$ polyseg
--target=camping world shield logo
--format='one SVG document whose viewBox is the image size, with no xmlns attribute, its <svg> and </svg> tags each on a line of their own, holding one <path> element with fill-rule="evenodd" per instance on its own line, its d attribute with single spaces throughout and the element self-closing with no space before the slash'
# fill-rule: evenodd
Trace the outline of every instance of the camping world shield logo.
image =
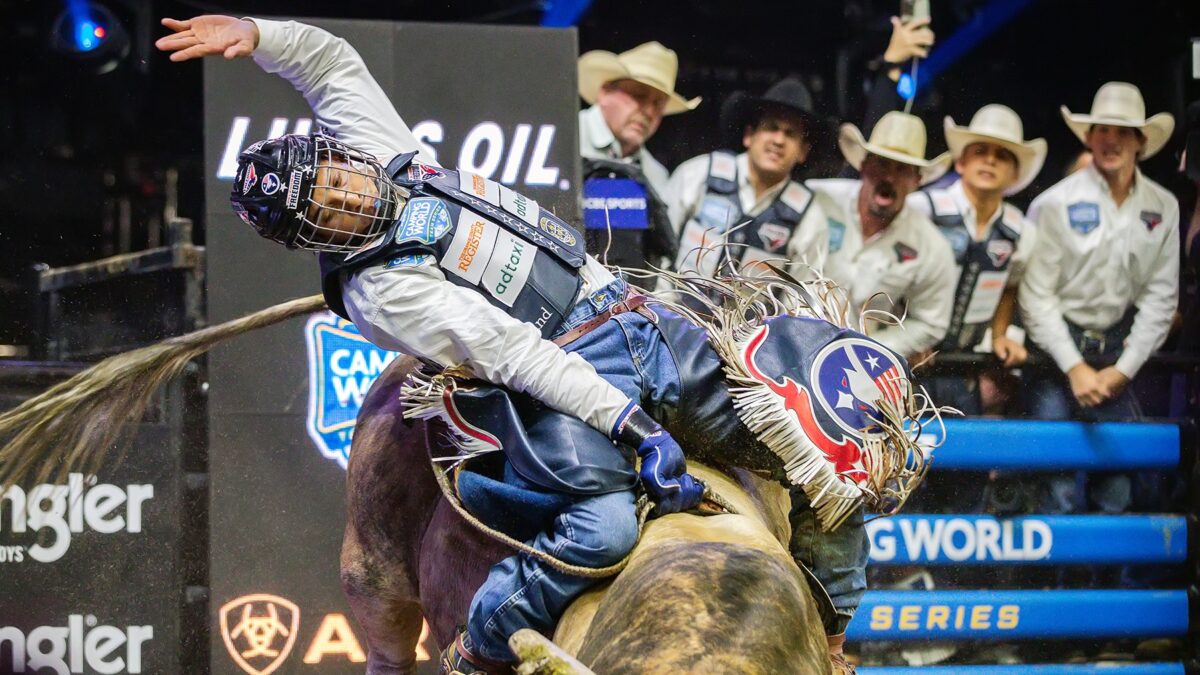
<svg viewBox="0 0 1200 675">
<path fill-rule="evenodd" d="M 398 354 L 376 347 L 364 339 L 352 323 L 329 312 L 312 315 L 306 324 L 306 332 L 309 371 L 309 402 L 307 420 L 308 433 L 322 455 L 336 462 L 345 470 L 349 456 L 353 430 L 357 415 L 367 392 L 375 380 Z"/>
</svg>

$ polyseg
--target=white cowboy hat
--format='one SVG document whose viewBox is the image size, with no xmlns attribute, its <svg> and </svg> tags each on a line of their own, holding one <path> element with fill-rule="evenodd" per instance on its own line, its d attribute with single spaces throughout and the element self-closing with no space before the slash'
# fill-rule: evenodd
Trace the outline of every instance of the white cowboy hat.
<svg viewBox="0 0 1200 675">
<path fill-rule="evenodd" d="M 669 115 L 692 110 L 700 104 L 701 98 L 685 99 L 674 91 L 678 69 L 678 59 L 676 53 L 656 41 L 651 41 L 619 54 L 601 50 L 593 50 L 582 55 L 578 62 L 579 95 L 589 104 L 594 104 L 603 85 L 616 80 L 629 79 L 642 83 L 666 94 L 669 98 L 663 114 Z"/>
<path fill-rule="evenodd" d="M 979 109 L 972 118 L 968 126 L 957 126 L 949 115 L 944 118 L 944 130 L 947 144 L 953 158 L 958 161 L 966 147 L 973 143 L 983 142 L 1000 146 L 1012 152 L 1018 160 L 1018 174 L 1016 180 L 1004 191 L 1006 195 L 1016 194 L 1029 185 L 1040 171 L 1046 158 L 1048 149 L 1047 142 L 1042 138 L 1024 141 L 1022 121 L 1015 111 L 1005 105 L 989 104 Z"/>
<path fill-rule="evenodd" d="M 1090 114 L 1074 114 L 1064 105 L 1061 110 L 1065 122 L 1076 136 L 1086 144 L 1086 135 L 1091 126 L 1099 124 L 1139 129 L 1147 139 L 1139 155 L 1139 159 L 1146 159 L 1159 152 L 1169 139 L 1174 128 L 1174 117 L 1168 113 L 1160 113 L 1146 119 L 1144 98 L 1136 86 L 1123 82 L 1109 82 L 1100 87 L 1094 98 Z"/>
<path fill-rule="evenodd" d="M 885 114 L 872 129 L 870 140 L 865 140 L 861 132 L 855 125 L 848 123 L 841 125 L 838 143 L 842 153 L 849 164 L 859 171 L 868 153 L 906 164 L 919 167 L 922 185 L 935 181 L 947 171 L 951 162 L 950 153 L 943 153 L 931 160 L 924 159 L 926 147 L 926 129 L 920 118 L 903 112 L 892 111 Z"/>
</svg>

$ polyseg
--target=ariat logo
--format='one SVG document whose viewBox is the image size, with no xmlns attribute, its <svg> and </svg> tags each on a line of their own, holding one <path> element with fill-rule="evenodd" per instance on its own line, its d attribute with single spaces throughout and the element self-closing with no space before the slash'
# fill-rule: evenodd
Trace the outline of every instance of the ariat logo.
<svg viewBox="0 0 1200 675">
<path fill-rule="evenodd" d="M 220 609 L 219 618 L 221 634 L 227 650 L 237 665 L 252 675 L 267 675 L 275 671 L 285 660 L 295 645 L 300 623 L 300 610 L 295 604 L 286 599 L 271 594 L 253 594 L 237 598 L 227 603 Z"/>
<path fill-rule="evenodd" d="M 458 258 L 458 267 L 460 271 L 466 272 L 470 270 L 473 261 L 478 252 L 480 243 L 482 239 L 485 229 L 485 225 L 482 221 L 476 220 L 471 224 L 468 239 L 463 251 Z"/>
</svg>

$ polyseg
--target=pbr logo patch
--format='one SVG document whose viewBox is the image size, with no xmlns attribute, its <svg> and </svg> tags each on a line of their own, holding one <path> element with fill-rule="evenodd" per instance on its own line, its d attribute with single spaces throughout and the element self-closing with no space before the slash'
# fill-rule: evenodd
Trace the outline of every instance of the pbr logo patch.
<svg viewBox="0 0 1200 675">
<path fill-rule="evenodd" d="M 1071 228 L 1081 234 L 1087 234 L 1096 229 L 1100 224 L 1100 210 L 1098 204 L 1093 202 L 1078 202 L 1067 206 L 1068 220 Z"/>
<path fill-rule="evenodd" d="M 769 252 L 776 252 L 786 244 L 790 238 L 791 234 L 791 230 L 785 226 L 773 223 L 765 223 L 759 227 L 757 232 L 765 248 Z"/>
<path fill-rule="evenodd" d="M 999 268 L 1003 268 L 1013 252 L 1014 246 L 1012 242 L 1006 239 L 994 239 L 987 242 L 986 252 L 995 267 Z"/>
<path fill-rule="evenodd" d="M 1158 212 L 1144 210 L 1140 212 L 1140 218 L 1149 231 L 1153 231 L 1158 225 L 1162 223 L 1162 214 Z"/>
<path fill-rule="evenodd" d="M 416 182 L 420 182 L 444 176 L 443 173 L 432 167 L 422 164 L 413 163 L 407 169 L 407 177 L 409 181 Z"/>
<path fill-rule="evenodd" d="M 349 456 L 355 421 L 367 392 L 376 379 L 399 354 L 379 349 L 364 339 L 353 324 L 328 312 L 312 315 L 305 328 L 309 371 L 309 397 L 307 428 L 310 437 L 323 456 L 336 462 L 345 470 Z"/>
<path fill-rule="evenodd" d="M 243 671 L 252 675 L 268 675 L 278 669 L 287 658 L 295 645 L 300 624 L 300 611 L 297 605 L 287 599 L 269 594 L 251 594 L 234 599 L 220 608 L 218 618 L 222 637 L 228 652 L 234 661 Z"/>
<path fill-rule="evenodd" d="M 918 256 L 917 250 L 903 243 L 896 243 L 894 249 L 899 263 L 903 263 L 915 260 Z"/>
<path fill-rule="evenodd" d="M 409 267 L 420 266 L 435 261 L 434 256 L 426 254 L 408 254 L 400 256 L 389 261 L 385 265 L 385 269 L 389 269 L 399 267 Z"/>
<path fill-rule="evenodd" d="M 419 197 L 411 200 L 402 213 L 400 224 L 396 231 L 394 243 L 419 242 L 432 245 L 452 228 L 447 208 L 439 199 L 427 197 Z"/>
</svg>

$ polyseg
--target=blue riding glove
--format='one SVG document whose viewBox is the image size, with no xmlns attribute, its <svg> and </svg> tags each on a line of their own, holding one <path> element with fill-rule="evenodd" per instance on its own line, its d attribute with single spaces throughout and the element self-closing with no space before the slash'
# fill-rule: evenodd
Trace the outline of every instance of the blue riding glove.
<svg viewBox="0 0 1200 675">
<path fill-rule="evenodd" d="M 653 515 L 657 516 L 683 511 L 696 507 L 702 499 L 705 488 L 704 483 L 686 472 L 686 462 L 681 448 L 671 435 L 638 406 L 632 402 L 622 416 L 612 435 L 616 440 L 636 448 L 641 461 L 640 478 L 647 492 L 656 505 Z"/>
</svg>

